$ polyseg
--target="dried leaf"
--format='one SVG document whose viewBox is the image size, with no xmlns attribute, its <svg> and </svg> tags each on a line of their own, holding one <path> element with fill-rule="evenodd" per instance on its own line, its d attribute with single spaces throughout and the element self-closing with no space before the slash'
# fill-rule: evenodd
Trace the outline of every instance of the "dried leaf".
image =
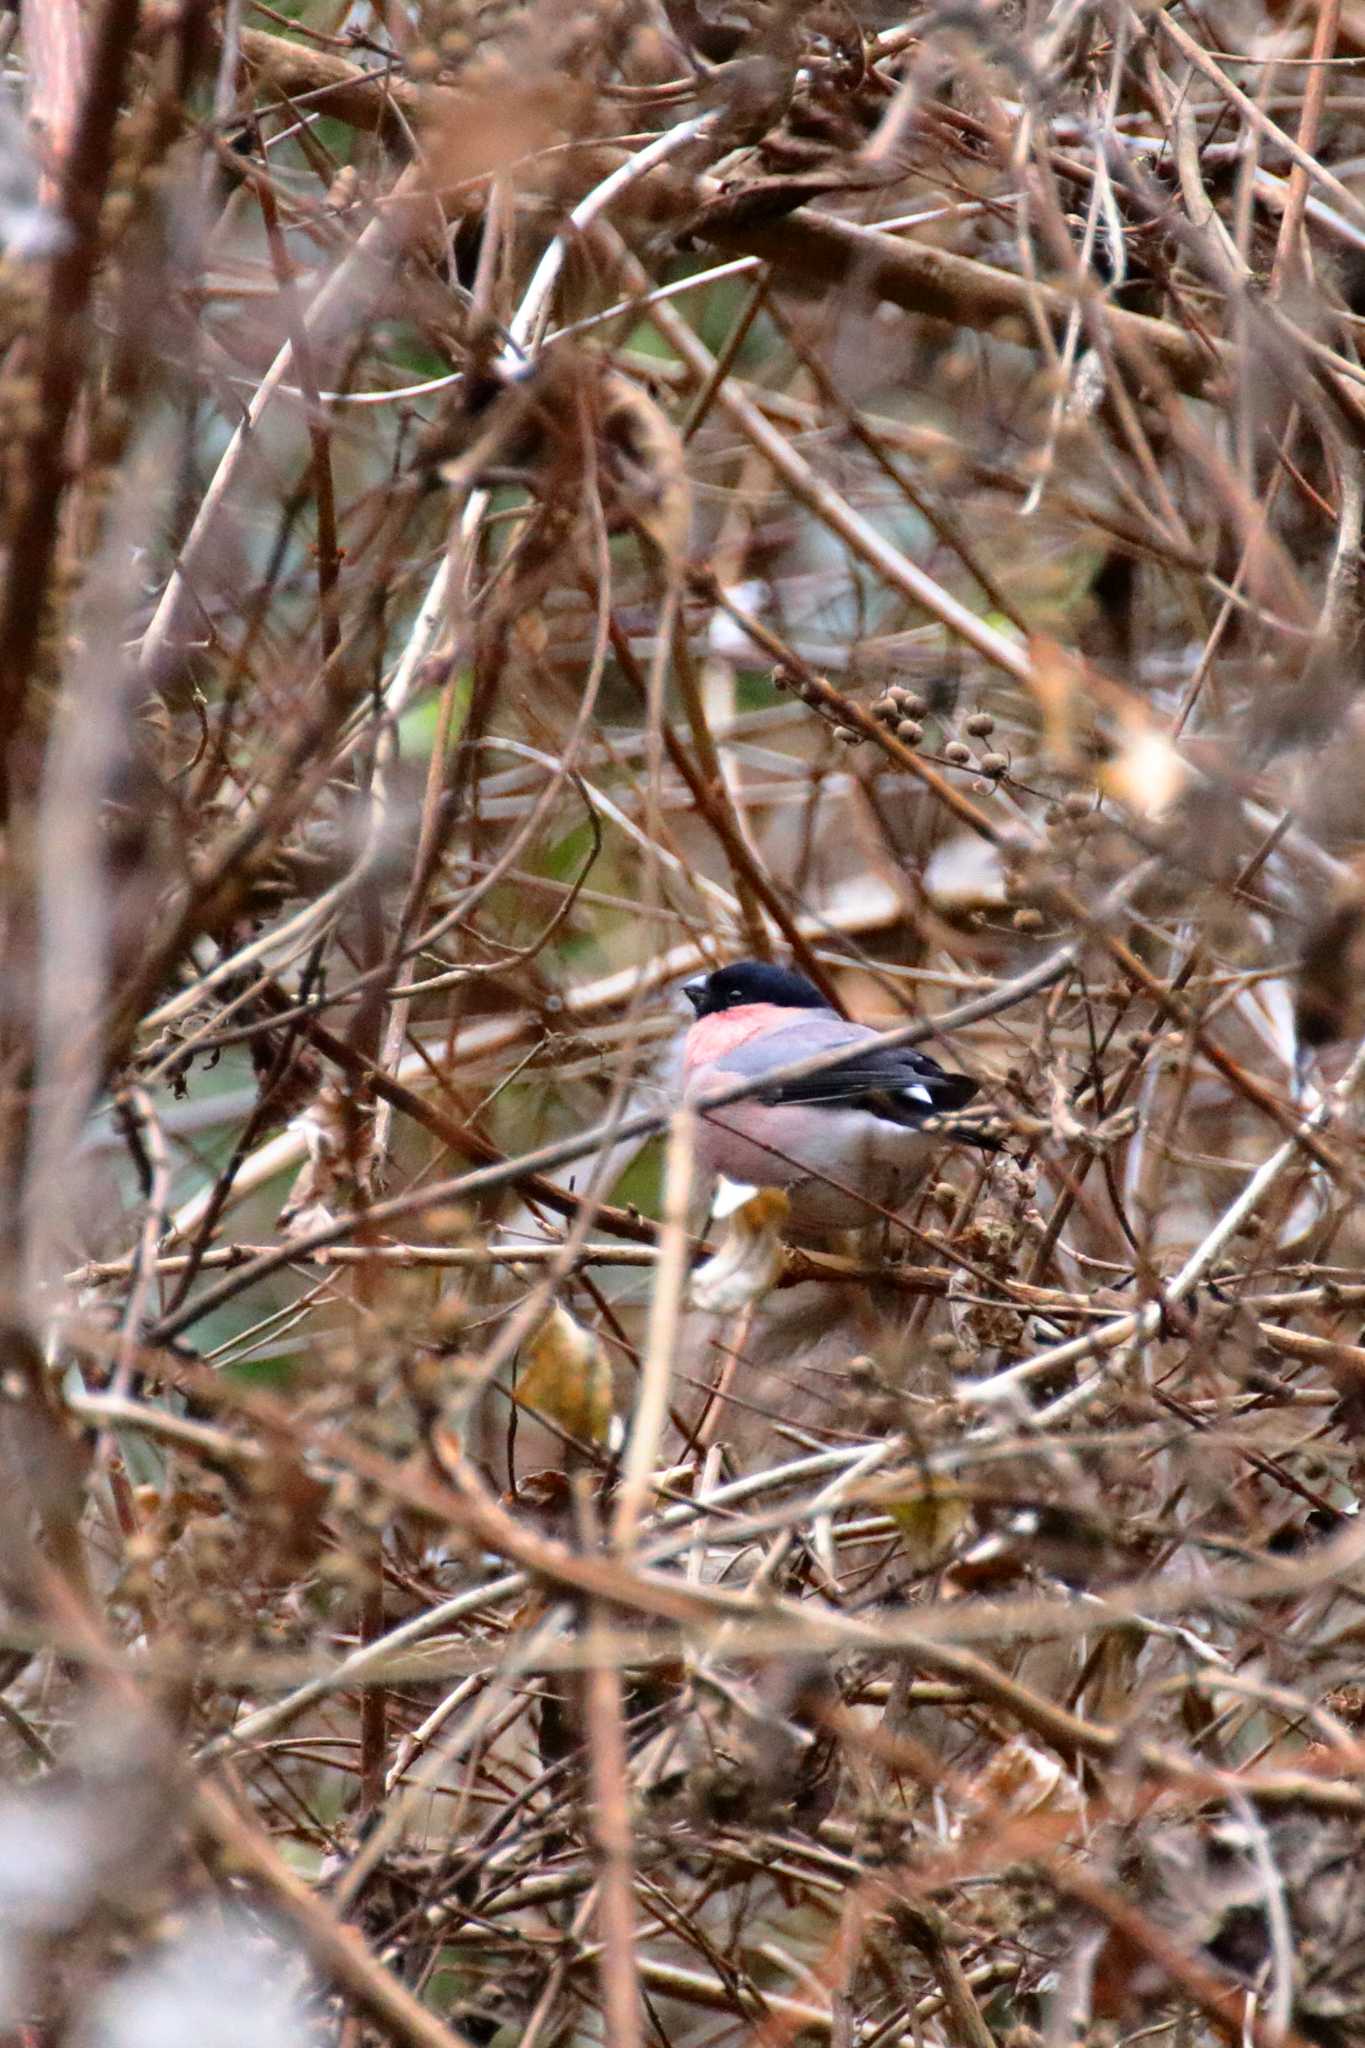
<svg viewBox="0 0 1365 2048">
<path fill-rule="evenodd" d="M 308 1154 L 280 1214 L 281 1227 L 290 1235 L 304 1235 L 309 1229 L 332 1222 L 337 1214 L 369 1199 L 371 1126 L 369 1116 L 360 1112 L 352 1099 L 332 1083 L 323 1087 L 304 1111 L 287 1126 L 302 1137 Z"/>
<path fill-rule="evenodd" d="M 791 1209 L 786 1192 L 768 1187 L 750 1195 L 731 1215 L 724 1240 L 716 1254 L 693 1274 L 690 1295 L 694 1307 L 713 1313 L 731 1313 L 762 1299 L 781 1274 L 785 1251 L 781 1234 Z"/>
<path fill-rule="evenodd" d="M 1096 350 L 1091 349 L 1084 352 L 1077 366 L 1067 403 L 1067 416 L 1072 420 L 1088 419 L 1096 413 L 1105 395 L 1107 379 L 1103 359 Z"/>
<path fill-rule="evenodd" d="M 594 1444 L 611 1446 L 620 1430 L 614 1411 L 614 1389 L 610 1363 L 598 1339 L 557 1302 L 523 1348 L 524 1367 L 515 1390 L 519 1404 L 554 1422 L 572 1436 Z"/>
<path fill-rule="evenodd" d="M 1084 1796 L 1059 1759 L 1047 1755 L 1020 1737 L 999 1745 L 985 1769 L 971 1782 L 972 1799 L 995 1826 L 1003 1816 L 1017 1818 L 1044 1813 L 1059 1815 L 1081 1812 Z"/>
<path fill-rule="evenodd" d="M 1084 1126 L 1072 1110 L 1070 1100 L 1072 1080 L 1064 1062 L 1057 1062 L 1048 1076 L 1049 1109 L 1053 1135 L 1061 1144 L 1075 1144 L 1083 1142 L 1087 1134 Z"/>
<path fill-rule="evenodd" d="M 662 407 L 639 385 L 617 373 L 609 372 L 603 378 L 600 400 L 600 416 L 605 472 L 614 486 L 615 508 L 635 521 L 667 560 L 677 558 L 686 552 L 691 518 L 691 494 L 682 439 Z"/>
</svg>

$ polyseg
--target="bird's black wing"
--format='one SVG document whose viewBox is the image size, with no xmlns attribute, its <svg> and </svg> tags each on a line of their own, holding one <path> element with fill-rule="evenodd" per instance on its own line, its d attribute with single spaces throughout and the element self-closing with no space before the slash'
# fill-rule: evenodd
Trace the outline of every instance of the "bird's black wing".
<svg viewBox="0 0 1365 2048">
<path fill-rule="evenodd" d="M 725 1070 L 760 1080 L 763 1074 L 822 1052 L 844 1051 L 844 1057 L 820 1073 L 791 1081 L 776 1080 L 758 1094 L 762 1102 L 859 1108 L 908 1128 L 946 1128 L 979 1093 L 979 1084 L 968 1076 L 944 1071 L 932 1058 L 914 1049 L 866 1046 L 873 1035 L 867 1028 L 817 1015 L 737 1049 L 724 1057 Z M 975 1131 L 967 1121 L 955 1133 L 965 1140 L 994 1147 L 995 1141 Z"/>
</svg>

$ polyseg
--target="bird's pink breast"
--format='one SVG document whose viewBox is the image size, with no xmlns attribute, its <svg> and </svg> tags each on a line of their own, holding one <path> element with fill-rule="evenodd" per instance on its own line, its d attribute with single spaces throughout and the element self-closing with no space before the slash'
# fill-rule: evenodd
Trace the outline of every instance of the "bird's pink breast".
<svg viewBox="0 0 1365 2048">
<path fill-rule="evenodd" d="M 754 1038 L 791 1023 L 793 1013 L 772 1004 L 758 1003 L 744 1005 L 698 1020 L 687 1033 L 684 1060 L 685 1071 L 689 1074 L 699 1066 L 724 1060 L 725 1055 Z"/>
</svg>

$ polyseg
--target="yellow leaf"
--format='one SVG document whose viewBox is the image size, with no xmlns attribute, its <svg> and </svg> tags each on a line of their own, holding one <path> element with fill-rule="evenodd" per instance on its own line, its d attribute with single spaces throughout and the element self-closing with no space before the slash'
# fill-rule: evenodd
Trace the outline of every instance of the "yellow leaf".
<svg viewBox="0 0 1365 2048">
<path fill-rule="evenodd" d="M 1115 749 L 1100 766 L 1095 777 L 1104 794 L 1124 804 L 1130 810 L 1153 820 L 1169 809 L 1189 780 L 1189 769 L 1167 734 L 1137 711 L 1130 711 L 1128 717 L 1120 716 Z"/>
<path fill-rule="evenodd" d="M 931 1566 L 947 1555 L 970 1521 L 971 1505 L 961 1493 L 930 1486 L 885 1503 L 886 1510 L 900 1530 L 903 1545 L 912 1562 L 923 1568 Z"/>
<path fill-rule="evenodd" d="M 1026 680 L 1042 716 L 1045 746 L 1055 765 L 1065 768 L 1077 767 L 1079 759 L 1076 727 L 1079 711 L 1080 685 L 1082 672 L 1080 663 L 1056 642 L 1046 636 L 1035 635 L 1030 644 L 1030 664 Z"/>
<path fill-rule="evenodd" d="M 613 1379 L 609 1360 L 596 1337 L 557 1302 L 523 1348 L 524 1367 L 515 1390 L 519 1404 L 554 1422 L 575 1438 L 603 1446 L 611 1444 L 615 1420 Z"/>
<path fill-rule="evenodd" d="M 1035 636 L 1030 646 L 1032 660 L 1028 681 L 1042 717 L 1045 749 L 1056 767 L 1073 772 L 1089 773 L 1103 793 L 1144 818 L 1155 819 L 1165 812 L 1188 785 L 1191 771 L 1167 731 L 1141 696 L 1117 683 L 1090 664 L 1044 636 Z"/>
<path fill-rule="evenodd" d="M 768 1292 L 781 1273 L 785 1252 L 781 1233 L 789 1215 L 790 1202 L 784 1191 L 770 1187 L 756 1192 L 730 1214 L 724 1239 L 715 1255 L 694 1272 L 689 1293 L 694 1306 L 710 1313 L 731 1313 L 752 1304 Z"/>
</svg>

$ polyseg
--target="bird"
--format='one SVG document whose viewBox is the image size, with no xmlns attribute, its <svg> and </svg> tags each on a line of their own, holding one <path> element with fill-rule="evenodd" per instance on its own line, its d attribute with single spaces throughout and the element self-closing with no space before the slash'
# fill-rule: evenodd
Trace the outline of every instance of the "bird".
<svg viewBox="0 0 1365 2048">
<path fill-rule="evenodd" d="M 742 1185 L 783 1188 L 789 1199 L 789 1222 L 797 1231 L 820 1233 L 864 1226 L 908 1199 L 936 1144 L 946 1136 L 991 1152 L 1002 1149 L 989 1117 L 961 1115 L 980 1092 L 977 1080 L 944 1069 L 918 1049 L 880 1046 L 876 1030 L 840 1017 L 806 976 L 775 964 L 745 958 L 683 985 L 694 1014 L 683 1051 L 683 1100 L 686 1105 L 741 1082 L 755 1086 L 753 1096 L 701 1113 L 695 1154 L 706 1171 Z M 846 1055 L 806 1079 L 763 1084 L 764 1077 L 812 1056 L 840 1051 Z"/>
</svg>

